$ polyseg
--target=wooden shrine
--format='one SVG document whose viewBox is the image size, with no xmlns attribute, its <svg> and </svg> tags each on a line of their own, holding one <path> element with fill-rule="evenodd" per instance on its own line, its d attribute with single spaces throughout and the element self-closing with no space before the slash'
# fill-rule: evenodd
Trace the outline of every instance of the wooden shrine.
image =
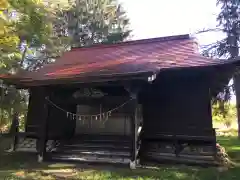
<svg viewBox="0 0 240 180">
<path fill-rule="evenodd" d="M 26 72 L 13 75 L 0 75 L 6 84 L 12 84 L 21 89 L 28 89 L 30 94 L 29 105 L 26 123 L 26 133 L 15 133 L 20 137 L 18 148 L 23 144 L 31 144 L 38 154 L 39 161 L 48 160 L 59 160 L 83 162 L 128 164 L 133 168 L 138 164 L 144 164 L 174 161 L 196 163 L 214 163 L 216 153 L 216 134 L 212 126 L 211 99 L 218 94 L 231 77 L 239 62 L 238 60 L 217 60 L 204 57 L 197 52 L 195 40 L 188 35 L 181 35 L 126 42 L 110 45 L 97 45 L 85 48 L 75 48 L 67 52 L 54 63 L 47 65 L 35 72 Z"/>
</svg>

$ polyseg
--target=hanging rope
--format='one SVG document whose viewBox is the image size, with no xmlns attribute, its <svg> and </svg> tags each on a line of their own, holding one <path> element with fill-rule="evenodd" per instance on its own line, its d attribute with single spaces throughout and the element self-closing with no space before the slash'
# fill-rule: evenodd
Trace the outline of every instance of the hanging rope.
<svg viewBox="0 0 240 180">
<path fill-rule="evenodd" d="M 115 108 L 112 109 L 105 112 L 101 112 L 101 109 L 100 112 L 101 113 L 89 115 L 87 114 L 78 114 L 67 111 L 64 109 L 60 107 L 50 100 L 48 99 L 50 98 L 46 98 L 47 102 L 49 102 L 49 104 L 65 113 L 66 113 L 67 117 L 70 117 L 72 119 L 84 120 L 88 118 L 90 118 L 90 120 L 94 119 L 96 120 L 101 119 L 99 120 L 103 119 L 101 118 L 108 119 L 109 116 L 111 116 L 111 113 L 121 108 L 127 104 L 132 100 L 132 98 L 120 105 Z"/>
</svg>

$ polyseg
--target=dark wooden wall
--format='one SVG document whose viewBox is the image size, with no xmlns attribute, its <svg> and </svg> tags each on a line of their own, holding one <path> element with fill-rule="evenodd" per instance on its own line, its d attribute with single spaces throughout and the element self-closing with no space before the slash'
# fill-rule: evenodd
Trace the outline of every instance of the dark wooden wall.
<svg viewBox="0 0 240 180">
<path fill-rule="evenodd" d="M 75 123 L 75 119 L 68 118 L 66 113 L 52 106 L 50 106 L 49 109 L 49 113 L 47 121 L 48 121 L 48 132 L 50 136 L 55 138 L 59 138 L 63 137 L 70 138 L 74 135 Z M 63 104 L 58 104 L 58 106 L 65 110 L 69 112 L 75 113 L 76 111 L 76 106 L 72 104 L 72 105 L 61 103 Z"/>
<path fill-rule="evenodd" d="M 188 135 L 203 135 L 206 128 L 212 128 L 211 110 L 208 81 L 205 76 L 201 73 L 176 70 L 177 71 L 164 72 L 160 73 L 155 83 L 155 84 L 149 86 L 144 93 L 143 104 L 144 129 L 146 132 L 187 134 Z M 195 127 L 198 130 L 194 130 Z"/>
<path fill-rule="evenodd" d="M 47 92 L 46 88 L 42 87 L 35 87 L 31 89 L 30 90 L 30 95 L 28 109 L 26 124 L 26 131 L 29 132 L 38 132 L 38 129 L 44 115 L 44 108 L 45 98 L 47 94 Z"/>
<path fill-rule="evenodd" d="M 61 138 L 65 137 L 66 138 L 70 138 L 74 135 L 75 123 L 75 119 L 70 118 L 68 117 L 66 112 L 63 111 L 66 111 L 76 113 L 76 106 L 75 102 L 70 104 L 65 102 L 64 99 L 68 98 L 69 94 L 71 94 L 71 91 L 70 91 L 62 89 L 55 90 L 57 89 L 51 89 L 50 92 L 51 92 L 49 97 L 51 102 L 52 102 L 60 108 L 57 108 L 53 105 L 50 102 L 48 108 L 49 108 L 48 119 L 47 118 L 48 126 L 48 133 L 50 137 L 57 138 Z M 62 97 L 63 101 L 57 102 L 55 100 Z M 61 108 L 62 110 L 58 109 Z"/>
<path fill-rule="evenodd" d="M 208 129 L 212 128 L 212 124 L 209 86 L 209 81 L 207 77 L 204 73 L 193 70 L 177 70 L 173 71 L 169 71 L 161 72 L 154 83 L 146 86 L 140 96 L 140 103 L 142 103 L 144 131 L 154 133 L 172 133 L 192 135 L 204 135 L 204 129 Z M 72 120 L 66 116 L 66 113 L 52 106 L 49 106 L 48 117 L 48 132 L 54 136 L 66 136 L 70 137 L 75 134 L 76 121 Z M 37 87 L 32 89 L 29 105 L 29 109 L 27 121 L 27 131 L 33 131 L 32 125 L 38 125 L 41 120 L 42 112 L 45 99 L 44 99 L 47 94 L 46 89 L 42 87 Z M 73 93 L 76 89 L 58 89 L 49 90 L 50 94 L 48 94 L 51 100 L 57 104 L 61 108 L 70 112 L 76 113 L 77 106 L 78 102 L 71 101 L 67 102 L 67 100 Z M 123 107 L 114 117 L 114 113 L 112 117 L 118 118 L 114 120 L 124 121 L 129 113 L 127 107 Z M 109 106 L 102 104 L 106 109 L 110 109 L 119 105 L 125 101 L 123 97 L 121 101 L 115 102 Z M 130 123 L 122 123 L 122 131 L 124 135 L 127 127 L 129 130 Z M 113 129 L 115 125 L 121 126 L 111 122 L 107 127 Z M 122 91 L 117 95 L 121 94 Z M 194 130 L 195 127 L 197 131 Z"/>
<path fill-rule="evenodd" d="M 47 103 L 45 97 L 49 97 L 51 101 L 54 101 L 57 92 L 52 91 L 49 89 L 45 87 L 35 87 L 30 89 L 30 97 L 29 101 L 27 118 L 26 125 L 26 131 L 29 132 L 33 132 L 37 133 L 42 121 L 44 113 L 44 103 Z M 70 120 L 71 119 L 67 118 L 66 113 L 50 105 L 48 105 L 48 116 L 47 120 L 48 124 L 47 127 L 48 135 L 52 137 L 66 137 L 70 136 L 74 133 L 75 123 L 74 121 L 70 121 Z M 66 104 L 63 102 L 56 104 L 61 108 L 74 113 L 76 112 L 76 105 L 74 104 Z"/>
</svg>

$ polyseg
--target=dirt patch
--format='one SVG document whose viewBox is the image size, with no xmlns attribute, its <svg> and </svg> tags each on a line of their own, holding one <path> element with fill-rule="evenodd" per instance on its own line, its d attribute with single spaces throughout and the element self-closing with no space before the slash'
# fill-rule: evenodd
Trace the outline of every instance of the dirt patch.
<svg viewBox="0 0 240 180">
<path fill-rule="evenodd" d="M 56 169 L 52 170 L 44 170 L 40 172 L 45 175 L 49 175 L 57 179 L 71 179 L 77 176 L 77 171 L 74 169 Z"/>
</svg>

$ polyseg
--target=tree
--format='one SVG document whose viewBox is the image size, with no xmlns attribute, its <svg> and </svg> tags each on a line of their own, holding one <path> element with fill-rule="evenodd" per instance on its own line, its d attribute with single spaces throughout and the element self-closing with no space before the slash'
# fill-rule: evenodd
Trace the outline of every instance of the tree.
<svg viewBox="0 0 240 180">
<path fill-rule="evenodd" d="M 0 72 L 9 68 L 10 67 L 12 62 L 18 57 L 19 53 L 17 46 L 18 46 L 19 42 L 19 38 L 15 32 L 14 29 L 15 27 L 13 22 L 11 19 L 11 15 L 9 11 L 9 8 L 10 6 L 7 0 L 1 0 L 0 7 Z"/>
<path fill-rule="evenodd" d="M 229 101 L 228 103 L 224 103 L 224 111 L 222 111 L 220 106 L 222 106 L 222 104 L 218 103 L 214 104 L 212 109 L 213 119 L 214 122 L 218 122 L 223 124 L 228 128 L 230 128 L 232 124 L 236 119 L 237 115 L 236 109 L 234 104 L 231 104 Z"/>
<path fill-rule="evenodd" d="M 59 20 L 58 12 L 61 11 L 54 7 L 39 0 L 36 4 L 34 0 L 28 1 L 30 0 L 25 0 L 26 2 L 19 0 L 19 3 L 15 4 L 14 3 L 14 7 L 20 9 L 18 12 L 19 18 L 17 26 L 17 31 L 21 41 L 22 55 L 20 66 L 25 68 L 28 70 L 35 70 L 44 64 L 50 62 L 52 57 L 59 56 L 64 49 L 65 48 L 63 40 L 59 35 L 55 33 L 55 25 L 57 20 Z M 16 3 L 16 0 L 10 0 L 15 3 Z M 24 8 L 20 7 L 24 4 Z M 28 6 L 25 6 L 27 2 Z"/>
<path fill-rule="evenodd" d="M 114 43 L 122 41 L 129 36 L 130 31 L 128 29 L 129 20 L 127 18 L 125 13 L 122 8 L 121 4 L 118 4 L 116 0 L 76 0 L 75 3 L 72 3 L 72 7 L 66 12 L 67 16 L 68 29 L 68 33 L 71 38 L 71 43 L 72 47 L 76 47 L 87 46 L 94 44 L 101 43 Z"/>
<path fill-rule="evenodd" d="M 69 38 L 67 34 L 66 34 L 64 30 L 66 22 L 65 15 L 64 17 L 63 11 L 69 8 L 69 4 L 67 2 L 59 1 L 62 2 L 61 6 L 58 4 L 56 4 L 56 1 L 50 0 L 45 0 L 44 3 L 44 7 L 48 7 L 48 12 L 46 20 L 49 23 L 50 31 L 45 35 L 46 41 L 40 41 L 40 43 L 38 43 L 34 42 L 32 46 L 30 46 L 32 53 L 25 56 L 24 63 L 27 71 L 34 71 L 38 69 L 45 64 L 53 62 L 54 62 L 55 58 L 62 55 L 62 53 L 69 49 L 70 44 L 69 43 Z"/>
<path fill-rule="evenodd" d="M 239 15 L 240 9 L 240 1 L 236 0 L 218 0 L 218 5 L 221 6 L 221 11 L 217 18 L 218 23 L 219 21 L 219 26 L 221 26 L 223 30 L 223 31 L 226 35 L 225 39 L 222 40 L 218 47 L 219 56 L 224 56 L 231 59 L 235 58 L 239 56 L 240 28 L 240 13 Z M 239 130 L 239 138 L 240 136 L 240 111 L 239 107 L 240 99 L 240 81 L 239 77 L 235 76 L 234 77 L 234 85 L 236 94 L 238 118 Z"/>
<path fill-rule="evenodd" d="M 1 42 L 0 46 L 1 70 L 7 71 L 12 70 L 16 71 L 20 68 L 22 68 L 24 60 L 27 54 L 30 53 L 30 47 L 38 47 L 48 42 L 51 31 L 51 21 L 49 21 L 51 14 L 49 10 L 38 0 L 5 0 L 2 7 L 1 12 L 1 16 L 0 21 L 2 26 L 0 37 Z"/>
<path fill-rule="evenodd" d="M 0 68 L 1 72 L 15 72 L 20 69 L 24 68 L 30 70 L 34 63 L 37 58 L 36 54 L 40 54 L 42 64 L 47 62 L 42 62 L 43 56 L 47 56 L 49 61 L 49 54 L 58 53 L 57 44 L 61 40 L 58 36 L 54 34 L 54 21 L 56 17 L 56 13 L 51 8 L 47 8 L 43 2 L 39 0 L 9 0 L 2 4 L 1 5 L 1 15 L 0 21 L 2 25 L 1 28 L 0 40 L 2 40 L 0 46 Z M 9 120 L 9 117 L 13 110 L 23 113 L 26 109 L 27 105 L 27 93 L 24 91 L 18 91 L 14 88 L 1 85 L 0 89 L 1 91 L 1 117 L 2 123 L 6 124 L 6 120 Z M 16 41 L 12 41 L 15 37 Z M 37 66 L 40 64 L 36 62 Z"/>
<path fill-rule="evenodd" d="M 220 12 L 217 17 L 218 26 L 214 29 L 212 30 L 216 31 L 220 31 L 224 33 L 226 37 L 219 41 L 203 48 L 203 54 L 208 56 L 222 58 L 226 58 L 233 59 L 238 57 L 239 55 L 240 32 L 240 1 L 238 0 L 217 0 L 217 6 L 219 6 L 221 11 Z M 240 101 L 240 78 L 233 73 L 232 79 L 233 77 L 234 81 L 234 88 L 231 90 L 234 90 L 236 95 L 237 105 L 239 132 L 238 133 L 240 138 L 240 111 L 239 107 Z M 222 99 L 219 99 L 221 103 L 226 103 L 230 98 L 231 97 L 229 88 L 227 84 L 226 84 L 224 90 L 223 88 L 223 93 L 224 95 Z M 220 107 L 224 107 L 222 104 Z"/>
</svg>

